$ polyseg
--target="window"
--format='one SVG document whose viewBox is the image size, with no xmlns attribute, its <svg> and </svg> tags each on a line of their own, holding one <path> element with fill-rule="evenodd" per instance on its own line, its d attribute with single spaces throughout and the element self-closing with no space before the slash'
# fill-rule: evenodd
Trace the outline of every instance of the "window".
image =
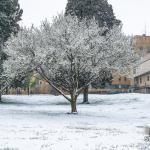
<svg viewBox="0 0 150 150">
<path fill-rule="evenodd" d="M 134 82 L 135 80 L 135 84 L 139 84 L 139 82 L 138 78 L 135 78 Z"/>
<path fill-rule="evenodd" d="M 140 78 L 140 83 L 142 83 L 142 78 Z"/>
<path fill-rule="evenodd" d="M 42 81 L 39 80 L 39 85 L 42 85 Z"/>
<path fill-rule="evenodd" d="M 133 68 L 133 74 L 136 74 L 137 70 L 136 72 L 137 68 Z"/>
<path fill-rule="evenodd" d="M 140 51 L 144 50 L 143 49 L 143 47 L 140 47 Z"/>
<path fill-rule="evenodd" d="M 129 85 L 121 85 L 122 88 L 127 89 L 129 88 Z"/>
<path fill-rule="evenodd" d="M 116 89 L 120 88 L 119 87 L 119 85 L 111 85 L 111 88 Z"/>
<path fill-rule="evenodd" d="M 148 53 L 150 53 L 150 46 L 147 50 Z"/>
<path fill-rule="evenodd" d="M 128 78 L 124 77 L 124 81 L 127 81 L 127 79 Z"/>
<path fill-rule="evenodd" d="M 147 81 L 149 81 L 149 76 L 147 76 Z"/>
</svg>

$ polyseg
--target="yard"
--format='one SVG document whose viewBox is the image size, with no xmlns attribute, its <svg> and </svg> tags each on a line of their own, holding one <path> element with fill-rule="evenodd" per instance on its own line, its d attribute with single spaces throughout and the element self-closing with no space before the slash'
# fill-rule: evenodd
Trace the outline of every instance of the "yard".
<svg viewBox="0 0 150 150">
<path fill-rule="evenodd" d="M 150 95 L 138 94 L 118 94 L 114 95 L 89 95 L 90 105 L 81 104 L 82 96 L 79 97 L 78 106 L 78 115 L 71 115 L 67 113 L 70 112 L 70 105 L 62 96 L 42 95 L 20 96 L 3 96 L 3 102 L 5 103 L 0 104 L 0 150 L 150 150 L 149 142 L 145 142 L 144 138 L 146 135 L 144 131 L 145 126 L 150 126 Z"/>
</svg>

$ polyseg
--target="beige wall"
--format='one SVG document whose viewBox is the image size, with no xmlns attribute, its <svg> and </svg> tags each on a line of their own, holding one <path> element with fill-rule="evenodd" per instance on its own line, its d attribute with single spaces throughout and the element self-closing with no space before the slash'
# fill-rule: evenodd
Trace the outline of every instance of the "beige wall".
<svg viewBox="0 0 150 150">
<path fill-rule="evenodd" d="M 150 49 L 150 36 L 142 35 L 138 35 L 134 36 L 133 40 L 133 44 L 132 42 L 134 48 L 136 52 L 137 53 L 141 55 L 142 56 L 146 55 L 148 52 L 149 47 Z"/>
<path fill-rule="evenodd" d="M 119 76 L 114 76 L 113 79 L 112 84 L 115 85 L 131 85 L 131 79 L 127 78 L 128 77 L 117 75 Z"/>
<path fill-rule="evenodd" d="M 141 76 L 136 77 L 135 80 L 135 84 L 139 86 L 140 87 L 150 87 L 150 72 Z"/>
<path fill-rule="evenodd" d="M 141 57 L 141 58 L 138 65 L 134 71 L 134 81 L 135 85 L 137 85 L 139 87 L 149 87 L 150 85 L 150 36 L 142 35 L 144 36 L 138 35 L 133 38 L 133 45 L 136 53 L 138 53 Z"/>
</svg>

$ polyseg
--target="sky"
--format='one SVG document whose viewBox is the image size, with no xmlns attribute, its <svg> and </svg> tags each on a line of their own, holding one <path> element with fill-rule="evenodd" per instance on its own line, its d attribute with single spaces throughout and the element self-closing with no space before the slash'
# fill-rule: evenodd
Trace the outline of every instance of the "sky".
<svg viewBox="0 0 150 150">
<path fill-rule="evenodd" d="M 145 34 L 150 35 L 150 0 L 108 0 L 109 3 L 112 4 L 114 12 L 116 17 L 122 21 L 123 25 L 123 31 L 125 34 L 132 35 L 138 35 Z M 67 0 L 20 0 L 20 3 L 21 7 L 24 11 L 21 24 L 23 26 L 29 26 L 32 24 L 36 25 L 34 26 L 39 26 L 41 21 L 45 19 L 46 18 L 51 21 L 53 17 L 57 15 L 57 14 L 65 11 L 66 3 L 67 5 Z"/>
</svg>

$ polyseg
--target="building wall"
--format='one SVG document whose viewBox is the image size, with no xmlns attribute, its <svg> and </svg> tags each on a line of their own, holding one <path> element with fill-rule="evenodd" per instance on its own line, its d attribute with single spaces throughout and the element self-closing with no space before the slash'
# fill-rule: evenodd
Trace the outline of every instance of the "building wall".
<svg viewBox="0 0 150 150">
<path fill-rule="evenodd" d="M 136 69 L 135 68 L 134 77 L 134 82 L 135 88 L 137 92 L 146 93 L 150 93 L 150 36 L 142 35 L 144 36 L 135 36 L 133 41 L 133 45 L 135 50 L 141 57 L 141 60 L 140 58 L 139 63 Z"/>
<path fill-rule="evenodd" d="M 114 76 L 113 78 L 112 85 L 131 85 L 131 79 L 127 78 L 128 77 L 117 75 L 119 76 Z"/>
<path fill-rule="evenodd" d="M 133 44 L 132 42 L 134 48 L 136 52 L 137 53 L 141 55 L 139 56 L 143 56 L 147 54 L 148 53 L 150 53 L 150 36 L 142 35 L 143 36 L 139 35 L 135 35 L 137 36 L 134 36 L 133 40 Z"/>
<path fill-rule="evenodd" d="M 113 79 L 111 84 L 106 84 L 105 88 L 96 88 L 90 87 L 89 89 L 89 93 L 98 94 L 114 93 L 123 93 L 130 92 L 130 88 L 132 84 L 133 86 L 133 79 L 128 78 L 124 76 L 122 76 L 118 74 L 113 74 Z"/>
<path fill-rule="evenodd" d="M 137 77 L 135 77 L 135 84 L 139 87 L 150 87 L 150 72 L 148 73 L 147 73 Z"/>
<path fill-rule="evenodd" d="M 150 54 L 146 54 L 146 55 L 142 57 L 135 71 L 134 77 L 135 75 L 135 77 L 143 75 L 150 71 Z"/>
</svg>

